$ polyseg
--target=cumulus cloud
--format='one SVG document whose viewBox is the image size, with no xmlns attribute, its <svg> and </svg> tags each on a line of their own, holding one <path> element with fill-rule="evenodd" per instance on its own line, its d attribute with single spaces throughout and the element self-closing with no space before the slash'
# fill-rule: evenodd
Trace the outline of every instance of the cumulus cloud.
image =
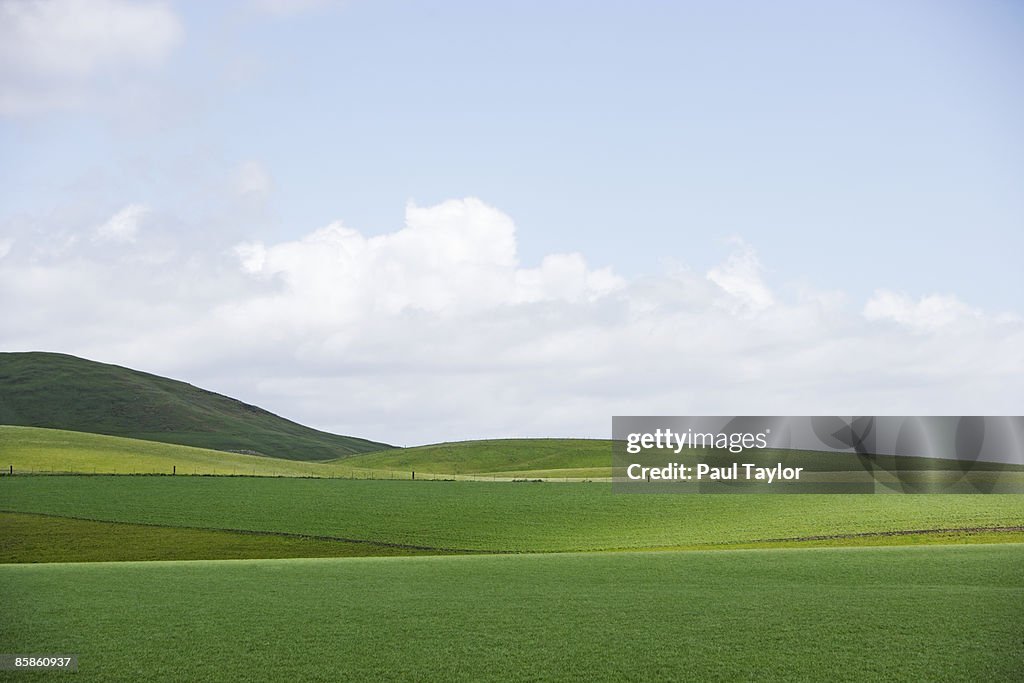
<svg viewBox="0 0 1024 683">
<path fill-rule="evenodd" d="M 151 212 L 147 206 L 140 204 L 129 204 L 116 213 L 108 220 L 95 228 L 93 237 L 95 241 L 126 243 L 136 242 L 141 222 Z"/>
<path fill-rule="evenodd" d="M 128 2 L 124 0 L 1 0 L 0 5 L 0 114 L 22 114 L 72 107 L 90 103 L 93 94 L 91 89 L 99 79 L 120 76 L 133 70 L 150 68 L 161 63 L 181 40 L 183 31 L 178 18 L 164 2 Z"/>
<path fill-rule="evenodd" d="M 514 224 L 510 217 L 476 199 L 451 200 L 432 207 L 407 206 L 405 227 L 395 232 L 369 238 L 336 222 L 299 240 L 275 244 L 243 243 L 234 248 L 245 271 L 261 279 L 277 278 L 284 290 L 265 297 L 258 305 L 278 309 L 274 314 L 293 319 L 304 315 L 320 324 L 327 319 L 341 321 L 414 311 L 450 316 L 515 304 L 549 301 L 582 301 L 598 299 L 622 286 L 623 281 L 607 269 L 590 269 L 580 254 L 548 255 L 538 268 L 525 269 L 518 266 Z"/>
<path fill-rule="evenodd" d="M 735 250 L 722 265 L 711 269 L 706 277 L 732 296 L 740 303 L 755 309 L 762 309 L 771 305 L 775 299 L 761 277 L 762 267 L 752 247 L 739 239 L 734 239 Z"/>
<path fill-rule="evenodd" d="M 868 320 L 879 321 L 891 321 L 918 331 L 934 331 L 951 326 L 959 322 L 969 322 L 977 320 L 981 317 L 981 313 L 971 308 L 954 296 L 930 295 L 916 300 L 905 293 L 896 293 L 886 290 L 877 290 L 865 305 L 863 313 Z"/>
<path fill-rule="evenodd" d="M 116 250 L 89 250 L 90 239 L 58 252 L 22 243 L 0 262 L 0 288 L 7 314 L 0 318 L 0 347 L 59 350 L 173 376 L 250 401 L 316 427 L 404 444 L 464 438 L 508 436 L 607 436 L 615 414 L 1000 414 L 1016 412 L 1024 385 L 1024 322 L 973 309 L 951 297 L 913 297 L 881 291 L 864 304 L 830 292 L 805 291 L 793 299 L 768 286 L 752 245 L 736 242 L 721 264 L 704 273 L 684 270 L 628 279 L 577 254 L 550 254 L 538 263 L 522 263 L 517 254 L 516 225 L 510 216 L 475 198 L 406 209 L 405 224 L 386 234 L 368 236 L 338 221 L 293 240 L 224 244 L 210 251 L 183 240 L 159 268 L 135 255 L 152 248 L 150 230 L 138 230 Z"/>
</svg>

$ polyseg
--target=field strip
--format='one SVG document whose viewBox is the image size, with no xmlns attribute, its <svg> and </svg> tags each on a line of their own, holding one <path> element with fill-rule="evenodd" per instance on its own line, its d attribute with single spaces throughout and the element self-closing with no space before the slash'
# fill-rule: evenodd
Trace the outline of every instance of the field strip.
<svg viewBox="0 0 1024 683">
<path fill-rule="evenodd" d="M 595 549 L 582 552 L 591 554 L 629 552 L 712 551 L 814 547 L 862 547 L 1007 543 L 1024 543 L 1024 525 L 1006 526 L 975 526 L 798 536 L 779 538 L 741 540 L 665 546 L 637 546 Z M 362 539 L 349 539 L 338 536 L 259 530 L 253 530 L 116 521 L 56 514 L 0 511 L 0 523 L 3 515 L 18 517 L 61 520 L 103 525 L 114 525 L 131 530 L 146 529 L 172 531 L 216 533 L 251 537 L 288 539 L 293 541 L 351 545 L 366 548 L 368 552 L 356 552 L 354 556 L 386 556 L 392 554 L 384 551 L 409 551 L 410 555 L 432 554 L 445 555 L 563 554 L 580 552 L 572 550 L 560 551 L 474 549 L 470 550 Z M 186 559 L 256 559 L 259 554 L 248 554 L 240 556 L 222 555 L 223 548 L 207 548 Z M 309 547 L 289 557 L 317 557 L 334 556 L 334 549 Z M 29 550 L 14 561 L 45 562 L 57 561 L 47 554 Z M 95 561 L 69 549 L 68 561 Z M 147 560 L 167 559 L 162 551 L 156 550 Z M 17 545 L 19 536 L 16 530 L 7 540 Z M 896 542 L 879 542 L 890 538 Z"/>
<path fill-rule="evenodd" d="M 336 536 L 305 534 L 292 532 L 238 529 L 218 527 L 211 527 L 114 520 L 110 520 L 79 516 L 0 509 L 0 514 L 9 514 L 73 520 L 97 523 L 161 529 L 181 529 L 195 531 L 210 531 L 231 533 L 245 535 L 280 537 L 316 541 L 331 541 L 399 549 L 436 552 L 441 553 L 477 554 L 509 554 L 515 551 L 501 551 L 449 548 L 362 539 L 355 539 Z"/>
<path fill-rule="evenodd" d="M 772 539 L 764 539 L 760 541 L 766 543 L 777 542 L 800 541 L 835 540 L 851 538 L 886 537 L 918 535 L 964 533 L 962 534 L 988 533 L 1024 532 L 1024 526 L 998 526 L 994 527 L 974 527 L 898 530 L 825 535 L 817 535 Z"/>
<path fill-rule="evenodd" d="M 60 647 L 79 656 L 78 680 L 215 681 L 623 681 L 1014 681 L 1024 668 L 1021 640 L 1024 610 L 1024 544 L 867 548 L 817 548 L 684 552 L 573 553 L 393 558 L 63 563 L 0 565 L 0 594 L 4 595 L 1 644 L 6 652 L 31 652 Z"/>
<path fill-rule="evenodd" d="M 882 547 L 922 545 L 967 545 L 996 543 L 1013 544 L 1024 544 L 1024 526 L 996 526 L 990 527 L 935 528 L 929 529 L 902 530 L 802 536 L 779 538 L 723 541 L 718 543 L 703 543 L 640 549 L 645 550 L 729 550 L 827 547 Z M 634 548 L 620 548 L 618 552 L 630 552 Z M 896 542 L 889 543 L 877 542 L 893 538 Z"/>
</svg>

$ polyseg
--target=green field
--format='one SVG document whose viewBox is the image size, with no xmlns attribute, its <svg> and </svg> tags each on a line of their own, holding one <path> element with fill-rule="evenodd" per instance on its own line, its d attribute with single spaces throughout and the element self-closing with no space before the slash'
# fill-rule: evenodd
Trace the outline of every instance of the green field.
<svg viewBox="0 0 1024 683">
<path fill-rule="evenodd" d="M 353 457 L 349 462 L 350 466 L 370 469 L 443 473 L 493 474 L 508 477 L 609 477 L 611 473 L 611 441 L 590 439 L 503 439 L 446 443 L 376 452 Z"/>
<path fill-rule="evenodd" d="M 477 557 L 18 565 L 0 566 L 0 593 L 6 597 L 0 644 L 8 652 L 62 652 L 78 654 L 80 671 L 73 680 L 457 680 L 661 681 L 680 680 L 1014 680 L 1024 668 L 1024 545 L 887 548 L 531 555 Z"/>
<path fill-rule="evenodd" d="M 97 520 L 217 529 L 289 533 L 456 550 L 503 552 L 540 552 L 687 547 L 795 538 L 936 529 L 967 529 L 1024 526 L 1024 498 L 1013 495 L 629 495 L 612 493 L 609 484 L 370 481 L 212 477 L 15 477 L 0 478 L 0 510 L 48 514 Z"/>
<path fill-rule="evenodd" d="M 83 474 L 156 474 L 350 478 L 411 479 L 414 472 L 419 479 L 496 480 L 607 481 L 611 473 L 611 442 L 606 440 L 538 439 L 469 441 L 381 451 L 320 462 L 310 462 L 258 456 L 73 431 L 0 425 L 0 468 L 12 468 L 16 474 L 78 473 Z M 807 468 L 806 479 L 837 477 L 843 480 L 872 478 L 855 454 L 786 453 L 786 463 Z M 879 459 L 875 476 L 882 481 L 898 470 L 903 481 L 909 477 L 901 468 L 910 467 L 927 480 L 949 465 L 945 460 L 906 457 L 895 459 Z M 1002 486 L 1024 489 L 1024 467 L 1016 464 L 972 462 L 971 481 L 997 476 Z M 779 453 L 766 450 L 745 458 L 752 461 L 778 462 Z M 693 453 L 694 460 L 721 465 L 722 453 Z M 953 471 L 954 477 L 964 477 L 964 471 Z"/>
<path fill-rule="evenodd" d="M 554 471 L 571 480 L 597 473 L 610 456 L 608 441 L 526 440 L 470 442 L 384 451 L 315 464 L 60 430 L 0 426 L 0 455 L 20 473 L 0 478 L 0 652 L 79 654 L 79 674 L 0 674 L 1 680 L 581 680 L 1011 680 L 1024 666 L 1024 497 L 1017 495 L 635 495 L 615 493 L 608 482 L 446 481 L 451 478 L 535 478 Z M 100 473 L 167 472 L 250 476 L 113 476 Z"/>
<path fill-rule="evenodd" d="M 0 563 L 79 562 L 115 562 L 165 560 L 254 559 L 327 557 L 399 556 L 447 553 L 436 549 L 421 549 L 386 544 L 353 542 L 297 534 L 259 533 L 93 521 L 43 515 L 0 512 Z M 987 540 L 976 535 L 977 540 Z"/>
<path fill-rule="evenodd" d="M 127 437 L 220 450 L 253 452 L 262 455 L 295 460 L 322 461 L 390 447 L 384 444 L 353 437 L 335 435 L 306 427 L 249 404 L 178 381 L 134 370 L 57 353 L 30 352 L 26 353 L 0 353 L 0 424 L 50 428 Z"/>
<path fill-rule="evenodd" d="M 323 462 L 310 462 L 236 453 L 137 439 L 55 429 L 0 425 L 0 468 L 12 468 L 16 474 L 74 473 L 79 474 L 148 474 L 223 475 L 285 477 L 319 477 L 411 479 L 415 471 L 418 478 L 487 479 L 501 480 L 547 478 L 556 480 L 607 477 L 610 473 L 610 442 L 595 440 L 550 440 L 480 441 L 402 449 L 390 449 L 365 456 L 351 456 Z M 493 469 L 511 462 L 521 463 L 515 472 L 503 472 Z M 589 466 L 596 462 L 603 462 L 603 466 Z M 540 469 L 554 465 L 561 469 Z"/>
</svg>

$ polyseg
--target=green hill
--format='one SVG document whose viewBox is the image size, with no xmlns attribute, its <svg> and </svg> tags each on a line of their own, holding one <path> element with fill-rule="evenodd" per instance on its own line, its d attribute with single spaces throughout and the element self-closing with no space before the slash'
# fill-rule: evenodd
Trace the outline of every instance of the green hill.
<svg viewBox="0 0 1024 683">
<path fill-rule="evenodd" d="M 418 478 L 490 479 L 533 478 L 593 478 L 607 475 L 608 468 L 600 466 L 608 457 L 608 441 L 561 439 L 531 439 L 467 442 L 378 451 L 381 455 L 393 453 L 395 458 L 376 458 L 374 453 L 313 462 L 281 459 L 92 433 L 22 426 L 0 425 L 0 476 L 12 466 L 15 474 L 144 474 L 284 476 L 373 479 L 410 479 L 414 469 Z M 505 470 L 511 467 L 518 467 L 512 474 Z"/>
<path fill-rule="evenodd" d="M 500 477 L 605 478 L 612 476 L 612 441 L 596 439 L 551 439 L 504 439 L 451 442 L 367 453 L 348 459 L 345 464 L 355 468 L 444 474 L 493 475 Z M 677 456 L 679 460 L 708 463 L 714 466 L 726 466 L 740 459 L 746 462 L 772 464 L 784 460 L 787 466 L 803 467 L 807 472 L 864 472 L 866 462 L 855 453 L 830 453 L 811 451 L 748 450 L 742 456 L 721 450 L 688 449 Z M 971 469 L 980 472 L 1023 472 L 1024 466 L 1019 464 L 977 461 L 966 462 L 911 456 L 879 456 L 871 458 L 872 468 L 891 471 L 917 470 L 923 471 Z M 647 455 L 653 465 L 662 464 L 665 457 L 652 453 Z"/>
<path fill-rule="evenodd" d="M 49 428 L 118 436 L 225 451 L 238 451 L 292 460 L 323 461 L 389 448 L 386 444 L 319 431 L 287 420 L 258 407 L 178 381 L 121 367 L 56 353 L 31 352 L 27 353 L 0 353 L 0 424 Z"/>
<path fill-rule="evenodd" d="M 0 476 L 12 468 L 15 474 L 149 474 L 279 476 L 322 477 L 350 476 L 351 468 L 346 467 L 347 459 L 328 462 L 309 462 L 220 451 L 167 443 L 81 432 L 18 426 L 0 425 Z"/>
<path fill-rule="evenodd" d="M 489 474 L 509 476 L 552 477 L 608 477 L 611 473 L 611 441 L 592 439 L 505 439 L 452 442 L 389 450 L 359 456 L 346 463 L 354 467 L 378 470 L 411 471 L 451 474 Z"/>
</svg>

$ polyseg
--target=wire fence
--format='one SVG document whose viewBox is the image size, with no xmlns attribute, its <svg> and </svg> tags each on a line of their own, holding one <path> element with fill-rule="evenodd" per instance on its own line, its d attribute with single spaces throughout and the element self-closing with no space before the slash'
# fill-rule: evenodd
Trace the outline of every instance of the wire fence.
<svg viewBox="0 0 1024 683">
<path fill-rule="evenodd" d="M 205 467 L 197 465 L 173 466 L 169 468 L 80 467 L 40 466 L 17 467 L 10 465 L 0 472 L 0 477 L 30 476 L 179 476 L 326 479 L 359 480 L 515 482 L 560 482 L 569 483 L 592 482 L 610 482 L 612 477 L 534 475 L 527 473 L 510 474 L 506 473 L 446 473 L 415 471 L 361 469 L 355 468 L 324 473 L 282 470 L 270 468 L 218 467 Z"/>
</svg>

